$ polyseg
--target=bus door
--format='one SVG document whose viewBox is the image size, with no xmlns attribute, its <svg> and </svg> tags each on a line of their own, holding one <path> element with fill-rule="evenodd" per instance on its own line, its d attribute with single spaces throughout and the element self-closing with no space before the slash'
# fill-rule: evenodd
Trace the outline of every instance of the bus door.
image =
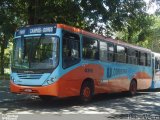
<svg viewBox="0 0 160 120">
<path fill-rule="evenodd" d="M 156 55 L 152 54 L 152 79 L 154 82 L 155 69 L 155 56 Z"/>
<path fill-rule="evenodd" d="M 160 88 L 160 57 L 154 57 L 154 61 L 153 74 L 153 78 L 154 88 Z"/>
</svg>

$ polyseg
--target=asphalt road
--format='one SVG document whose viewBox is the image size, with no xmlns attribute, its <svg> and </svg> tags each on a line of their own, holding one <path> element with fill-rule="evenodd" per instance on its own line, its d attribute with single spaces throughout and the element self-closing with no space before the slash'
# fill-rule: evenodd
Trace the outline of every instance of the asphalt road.
<svg viewBox="0 0 160 120">
<path fill-rule="evenodd" d="M 48 117 L 52 115 L 56 115 L 57 119 L 60 117 L 68 115 L 70 115 L 66 117 L 74 117 L 71 115 L 79 115 L 79 116 L 83 115 L 87 117 L 91 117 L 92 120 L 95 118 L 98 119 L 121 119 L 119 118 L 126 119 L 130 119 L 134 118 L 139 119 L 160 119 L 160 92 L 139 92 L 136 96 L 132 97 L 130 97 L 126 94 L 114 94 L 106 95 L 108 94 L 99 95 L 95 96 L 92 102 L 85 104 L 81 104 L 78 98 L 72 98 L 53 100 L 50 102 L 44 102 L 40 100 L 38 96 L 25 95 L 21 95 L 13 94 L 9 92 L 9 81 L 0 80 L 0 113 L 1 115 L 12 114 L 18 115 L 25 118 L 31 117 L 32 116 L 27 116 L 32 114 L 36 118 L 42 118 L 41 115 Z M 26 116 L 22 116 L 20 115 L 26 115 Z M 96 118 L 96 117 L 100 117 L 101 118 Z"/>
</svg>

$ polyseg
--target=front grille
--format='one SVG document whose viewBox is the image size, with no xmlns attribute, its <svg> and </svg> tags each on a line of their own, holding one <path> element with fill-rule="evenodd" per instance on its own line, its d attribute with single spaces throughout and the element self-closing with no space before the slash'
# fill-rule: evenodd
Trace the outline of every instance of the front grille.
<svg viewBox="0 0 160 120">
<path fill-rule="evenodd" d="M 35 79 L 33 80 L 37 79 L 40 79 L 42 76 L 42 74 L 30 74 L 18 73 L 17 76 L 21 79 Z"/>
</svg>

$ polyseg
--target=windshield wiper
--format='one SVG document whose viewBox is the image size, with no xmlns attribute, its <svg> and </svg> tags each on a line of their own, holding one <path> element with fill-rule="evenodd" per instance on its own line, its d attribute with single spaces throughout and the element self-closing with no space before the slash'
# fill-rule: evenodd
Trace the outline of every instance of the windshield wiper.
<svg viewBox="0 0 160 120">
<path fill-rule="evenodd" d="M 45 34 L 44 33 L 42 34 L 41 35 L 38 40 L 37 44 L 34 45 L 35 41 L 34 40 L 34 36 L 33 39 L 31 42 L 32 43 L 30 48 L 29 55 L 29 68 L 31 68 L 31 63 L 33 60 L 34 55 L 33 52 L 34 54 L 37 48 L 37 45 L 38 47 L 40 43 L 43 38 L 45 38 Z M 36 39 L 36 41 L 37 41 L 37 40 Z"/>
</svg>

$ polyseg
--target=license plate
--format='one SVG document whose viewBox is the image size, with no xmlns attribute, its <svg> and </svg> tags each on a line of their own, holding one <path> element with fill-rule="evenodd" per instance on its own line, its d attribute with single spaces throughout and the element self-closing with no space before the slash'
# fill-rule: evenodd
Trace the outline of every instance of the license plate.
<svg viewBox="0 0 160 120">
<path fill-rule="evenodd" d="M 29 89 L 24 89 L 24 92 L 32 92 L 32 89 L 31 89 L 27 88 Z"/>
</svg>

